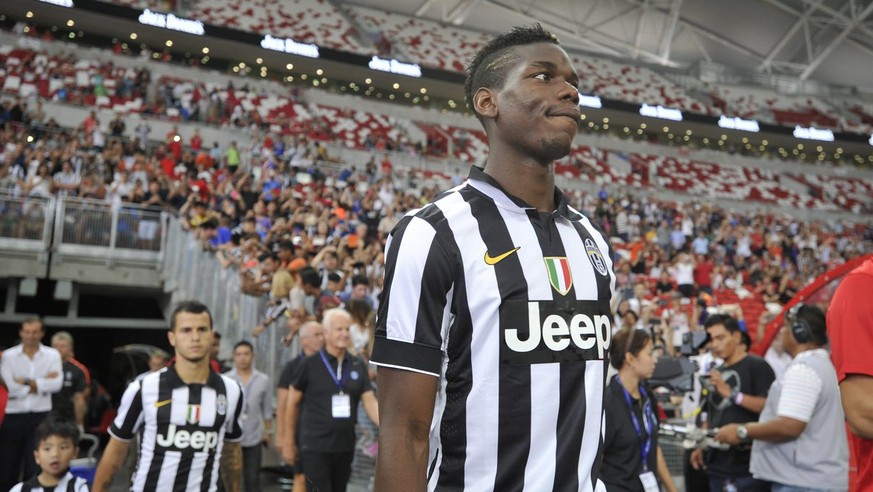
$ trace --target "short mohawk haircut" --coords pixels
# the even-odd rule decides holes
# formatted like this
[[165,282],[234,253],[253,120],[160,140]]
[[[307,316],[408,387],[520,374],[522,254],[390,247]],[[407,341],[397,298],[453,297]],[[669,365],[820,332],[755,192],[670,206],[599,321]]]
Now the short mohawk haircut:
[[473,103],[473,96],[480,87],[499,88],[503,86],[506,74],[517,58],[508,49],[513,47],[537,43],[549,43],[560,45],[557,37],[537,23],[530,26],[515,26],[510,32],[502,34],[491,40],[477,52],[467,69],[464,89],[466,103],[480,121],[484,123],[482,117],[475,109]]

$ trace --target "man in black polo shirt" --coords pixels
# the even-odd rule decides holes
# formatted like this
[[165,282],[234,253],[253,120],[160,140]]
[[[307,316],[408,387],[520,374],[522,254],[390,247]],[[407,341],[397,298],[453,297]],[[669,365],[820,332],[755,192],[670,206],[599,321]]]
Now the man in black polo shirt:
[[350,476],[356,438],[354,430],[359,400],[363,402],[365,411],[371,420],[378,425],[378,407],[365,364],[359,359],[347,353],[351,320],[349,314],[341,309],[330,309],[325,311],[323,320],[325,348],[304,360],[290,389],[285,426],[285,442],[283,446],[283,459],[289,463],[294,463],[297,456],[297,423],[300,419],[299,450],[303,469],[309,488],[321,492],[344,492]]

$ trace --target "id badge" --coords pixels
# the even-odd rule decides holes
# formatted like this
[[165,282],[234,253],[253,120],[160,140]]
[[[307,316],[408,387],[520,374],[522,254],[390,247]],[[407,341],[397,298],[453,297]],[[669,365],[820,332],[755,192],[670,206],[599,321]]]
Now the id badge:
[[351,404],[349,395],[345,394],[332,395],[332,418],[350,418],[351,414]]
[[645,491],[646,492],[661,492],[656,478],[654,472],[650,471],[640,473],[639,477]]

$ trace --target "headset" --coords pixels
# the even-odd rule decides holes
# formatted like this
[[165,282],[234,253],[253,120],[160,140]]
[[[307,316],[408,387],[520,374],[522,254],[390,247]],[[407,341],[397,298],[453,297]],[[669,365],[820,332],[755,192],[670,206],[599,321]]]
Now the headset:
[[793,336],[798,343],[807,343],[811,341],[813,337],[812,330],[807,320],[799,318],[800,311],[805,307],[803,303],[798,303],[790,308],[787,314]]

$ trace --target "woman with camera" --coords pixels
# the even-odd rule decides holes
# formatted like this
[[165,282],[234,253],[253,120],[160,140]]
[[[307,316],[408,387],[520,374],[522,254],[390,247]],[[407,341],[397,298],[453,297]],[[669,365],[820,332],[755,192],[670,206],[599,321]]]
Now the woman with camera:
[[669,492],[675,492],[676,488],[668,470],[658,442],[658,421],[656,401],[644,381],[652,376],[657,360],[654,354],[654,345],[649,331],[636,329],[624,329],[614,334],[610,348],[610,362],[619,372],[609,383],[604,394],[604,405],[606,418],[603,460],[600,477],[609,492],[618,491],[649,492],[659,491],[659,480]]

